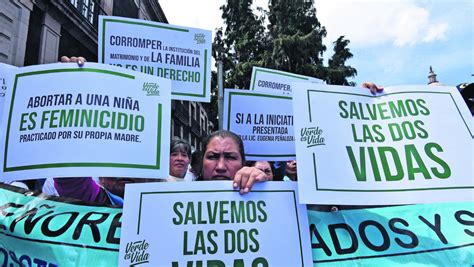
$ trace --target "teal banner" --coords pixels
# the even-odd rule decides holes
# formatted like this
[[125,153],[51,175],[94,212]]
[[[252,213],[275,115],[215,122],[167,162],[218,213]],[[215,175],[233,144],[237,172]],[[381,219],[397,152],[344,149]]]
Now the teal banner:
[[308,211],[310,227],[313,258],[314,266],[457,266],[474,266],[474,201],[464,203],[452,203],[417,205],[339,211],[333,212]]
[[102,206],[93,206],[89,203],[54,197],[47,197],[6,185],[0,183],[0,266],[117,266],[121,226],[122,209]]

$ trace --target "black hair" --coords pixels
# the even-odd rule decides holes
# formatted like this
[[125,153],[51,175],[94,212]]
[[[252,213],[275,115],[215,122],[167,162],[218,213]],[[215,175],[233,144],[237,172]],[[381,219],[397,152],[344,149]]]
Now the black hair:
[[193,152],[192,151],[191,160],[191,166],[195,164],[200,164],[202,156],[202,152],[198,150],[197,150]]
[[202,180],[202,171],[203,165],[202,165],[206,151],[207,151],[207,147],[209,143],[212,139],[217,137],[226,138],[230,138],[237,144],[240,156],[241,156],[241,162],[242,166],[245,166],[245,162],[246,162],[243,142],[241,138],[233,132],[225,130],[219,130],[212,133],[204,139],[203,144],[203,150],[201,154],[200,161],[200,173],[197,180]]
[[227,138],[231,138],[238,145],[239,153],[241,157],[242,161],[242,166],[244,166],[246,161],[245,159],[245,155],[243,142],[241,138],[233,132],[225,130],[219,130],[212,133],[208,136],[205,139],[203,143],[203,148],[204,148],[201,159],[201,162],[207,149],[207,147],[209,143],[212,139],[216,137]]
[[185,140],[177,137],[173,137],[170,143],[170,154],[179,150],[183,150],[187,153],[188,157],[191,157],[191,147],[189,143]]

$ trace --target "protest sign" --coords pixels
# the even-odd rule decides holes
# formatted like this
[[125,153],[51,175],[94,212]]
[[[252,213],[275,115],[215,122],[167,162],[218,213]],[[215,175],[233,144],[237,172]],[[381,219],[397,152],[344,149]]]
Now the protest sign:
[[[2,119],[5,106],[5,96],[8,91],[7,88],[7,78],[9,71],[10,70],[16,68],[15,66],[7,65],[9,64],[0,63],[0,123]],[[1,130],[0,132],[0,136],[2,134]]]
[[246,90],[238,90],[226,89],[224,99],[224,129],[231,131],[239,135],[244,142],[245,154],[247,160],[260,160],[281,161],[293,159],[295,158],[293,123],[292,101],[291,97],[265,93],[259,93]]
[[185,100],[210,102],[211,62],[211,31],[150,21],[109,16],[99,16],[98,51],[98,62],[106,63],[165,78],[172,80],[172,99]]
[[11,186],[0,184],[0,240],[0,266],[113,266],[117,266],[121,225],[122,209],[109,207],[91,206],[87,203],[69,199],[39,195]]
[[386,88],[382,94],[374,96],[367,89],[307,84],[298,84],[293,97],[295,120],[296,145],[300,199],[304,203],[328,204],[367,205],[426,203],[442,201],[473,201],[474,191],[472,140],[474,131],[471,116],[456,88],[446,87],[418,86],[400,86]]
[[258,67],[253,66],[252,73],[250,85],[250,90],[268,93],[281,94],[291,96],[292,94],[292,83],[297,82],[308,82],[322,84],[324,83],[324,81],[316,78],[282,71]]
[[474,231],[474,203],[469,201],[464,203],[448,203],[409,205],[405,206],[352,210],[345,210],[337,212],[328,212],[308,211],[309,217],[312,252],[315,266],[329,267],[334,266],[468,266],[474,265]]
[[273,182],[254,185],[251,192],[243,196],[232,188],[232,182],[209,182],[132,184],[126,186],[123,221],[119,257],[119,266],[141,265],[148,266],[171,266],[175,267],[190,266],[312,266],[306,207],[298,204],[296,187],[294,183]]
[[43,177],[75,177],[94,176],[167,178],[169,173],[170,84],[169,80],[103,64],[87,63],[85,67],[79,67],[75,64],[49,64],[20,68],[11,71],[8,80],[12,92],[6,95],[6,107],[1,129],[3,133],[0,142],[1,178],[7,180]]

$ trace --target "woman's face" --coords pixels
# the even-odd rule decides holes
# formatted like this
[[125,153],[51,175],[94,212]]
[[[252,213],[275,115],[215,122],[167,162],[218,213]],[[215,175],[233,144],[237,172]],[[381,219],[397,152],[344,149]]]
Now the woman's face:
[[182,178],[185,176],[190,159],[187,153],[181,149],[177,149],[177,150],[171,153],[170,156],[170,175],[180,178]]
[[291,161],[287,161],[286,166],[286,175],[292,179],[295,179],[297,175],[297,165],[295,160],[289,160]]
[[266,179],[268,181],[274,180],[273,179],[273,173],[269,162],[265,161],[257,161],[254,166],[255,167],[258,169],[259,169],[265,173]]
[[232,180],[238,170],[242,168],[242,158],[240,154],[238,145],[232,138],[215,136],[211,139],[208,144],[204,153],[202,168],[202,176],[203,180]]

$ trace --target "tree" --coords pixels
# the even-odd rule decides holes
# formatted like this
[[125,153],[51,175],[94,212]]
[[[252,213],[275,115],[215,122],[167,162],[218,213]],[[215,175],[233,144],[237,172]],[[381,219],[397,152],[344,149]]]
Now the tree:
[[[214,49],[218,49],[217,54],[216,60],[222,60],[224,63],[224,69],[226,72],[226,87],[230,87],[249,88],[251,72],[254,65],[262,65],[262,56],[265,50],[265,30],[263,23],[265,18],[264,15],[256,16],[251,9],[252,0],[228,0],[226,5],[221,6],[222,16],[225,26],[225,32],[221,29],[217,29],[216,36],[214,40]],[[217,48],[217,46],[224,46],[221,48]]]
[[[226,4],[221,7],[225,28],[217,28],[213,42],[213,49],[212,54],[216,61],[223,61],[224,77],[224,88],[249,88],[251,75],[253,66],[261,66],[263,61],[262,56],[265,51],[265,29],[263,25],[265,18],[263,11],[261,16],[256,16],[251,9],[252,0],[228,0]],[[218,124],[217,117],[217,73],[213,71],[211,83],[211,103],[206,105],[210,119],[214,124],[216,128]]]
[[[323,40],[327,33],[325,27],[321,25],[316,15],[316,11],[311,0],[269,0],[269,11],[265,12],[259,7],[260,15],[256,17],[251,8],[252,0],[229,0],[221,8],[225,26],[225,30],[221,28],[217,29],[213,49],[213,53],[215,60],[222,60],[224,64],[226,87],[248,88],[251,77],[252,66],[261,66],[319,78],[325,80],[331,84],[355,85],[346,79],[357,75],[356,69],[345,65],[345,61],[352,57],[348,45],[350,41],[341,36],[334,44],[335,53],[329,61],[328,66],[324,66],[323,55],[326,50]],[[265,31],[264,24],[266,16],[268,19],[268,31]]]
[[[253,66],[259,66],[276,69],[318,78],[325,80],[330,84],[347,85],[355,85],[346,79],[357,75],[356,69],[345,65],[345,62],[353,56],[348,47],[349,41],[342,36],[334,43],[334,54],[328,62],[328,66],[324,66],[323,55],[326,50],[323,40],[327,33],[325,27],[321,25],[316,15],[316,11],[311,0],[269,0],[269,11],[266,12],[259,8],[260,15],[255,15],[251,8],[253,0],[227,0],[226,4],[220,7],[225,26],[216,30],[213,46],[213,55],[215,59],[224,62],[224,88],[249,88]],[[216,73],[212,73],[213,85],[217,84]],[[265,30],[264,23],[268,16],[268,22],[267,31]],[[218,109],[214,101],[211,105],[214,111]],[[217,91],[214,85],[212,90]]]
[[302,0],[269,0],[269,23],[268,28],[269,42],[271,45],[270,49],[265,58],[265,66],[294,73],[316,77],[322,79],[326,78],[326,69],[323,64],[322,58],[323,54],[326,49],[322,41],[326,34],[326,29],[321,25],[316,16],[316,11],[311,2]]
[[357,70],[350,66],[346,66],[345,63],[347,60],[353,57],[353,55],[347,47],[350,41],[344,38],[344,36],[340,36],[334,43],[334,54],[328,62],[328,75],[326,80],[328,84],[341,85],[346,85],[355,86],[355,82],[349,82],[346,77],[355,77],[357,74]]

